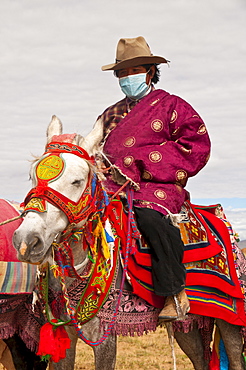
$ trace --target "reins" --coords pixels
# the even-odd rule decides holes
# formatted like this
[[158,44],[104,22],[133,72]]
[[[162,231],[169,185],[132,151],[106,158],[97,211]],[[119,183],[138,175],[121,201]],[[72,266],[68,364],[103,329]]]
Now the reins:
[[129,184],[130,180],[127,180],[116,192],[112,195],[111,199],[115,198],[125,187]]
[[10,219],[4,221],[0,223],[0,226],[4,225],[8,223],[12,222],[24,217],[25,216],[25,212],[22,212],[20,215]]

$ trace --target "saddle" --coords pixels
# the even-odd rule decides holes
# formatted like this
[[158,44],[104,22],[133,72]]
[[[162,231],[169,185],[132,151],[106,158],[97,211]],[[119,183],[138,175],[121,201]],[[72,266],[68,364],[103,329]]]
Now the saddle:
[[[205,206],[194,205],[188,201],[184,204],[184,211],[188,217],[178,224],[184,244],[184,253],[183,262],[187,270],[186,285],[186,293],[190,301],[190,313],[219,318],[236,325],[246,326],[246,319],[244,303],[246,267],[245,258],[237,245],[231,225],[224,215],[223,210],[220,204]],[[151,267],[151,254],[150,249],[143,239],[136,234],[131,243],[132,247],[128,260],[128,274],[132,285],[133,293],[142,298],[155,307],[163,308],[164,298],[154,294]],[[107,213],[111,222],[117,233],[121,238],[121,250],[123,265],[126,252],[127,215],[122,208],[122,203],[116,200],[110,203]]]

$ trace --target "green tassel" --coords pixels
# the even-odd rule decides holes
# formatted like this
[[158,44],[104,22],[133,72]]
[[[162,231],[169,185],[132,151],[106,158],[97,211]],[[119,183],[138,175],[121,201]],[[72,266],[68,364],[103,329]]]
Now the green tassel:
[[93,263],[95,263],[95,261],[92,257],[90,253],[88,253],[88,259]]
[[42,355],[41,357],[41,361],[49,362],[49,361],[51,357],[52,356],[48,354],[46,355]]

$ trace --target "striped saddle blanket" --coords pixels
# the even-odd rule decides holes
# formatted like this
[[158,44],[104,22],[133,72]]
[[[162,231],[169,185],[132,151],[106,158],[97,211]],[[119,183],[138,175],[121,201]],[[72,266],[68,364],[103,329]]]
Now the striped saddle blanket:
[[[245,304],[246,280],[246,261],[241,251],[237,245],[232,228],[225,216],[222,208],[219,204],[210,206],[202,206],[194,205],[189,202],[185,202],[184,207],[188,218],[179,224],[182,239],[184,243],[184,254],[183,263],[185,264],[187,272],[186,279],[186,292],[190,302],[190,313],[224,319],[232,324],[246,326]],[[163,298],[155,295],[153,289],[151,267],[151,257],[150,250],[145,242],[142,239],[135,252],[129,256],[128,271],[131,280],[134,293],[144,299],[155,307],[163,307]]]
[[[12,243],[13,232],[18,228],[22,221],[19,219],[0,226],[0,294],[9,294],[32,293],[35,284],[36,274],[36,267],[37,266],[18,261],[17,257],[17,253]],[[0,200],[0,223],[7,220],[17,217],[19,214],[18,204],[1,199]]]

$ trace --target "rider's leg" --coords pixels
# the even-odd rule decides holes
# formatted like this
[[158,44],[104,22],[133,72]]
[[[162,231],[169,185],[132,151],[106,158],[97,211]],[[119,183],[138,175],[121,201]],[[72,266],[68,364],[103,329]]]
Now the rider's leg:
[[138,227],[152,251],[152,272],[155,294],[167,297],[165,305],[160,315],[160,320],[172,320],[182,317],[189,309],[189,303],[184,290],[186,271],[182,262],[184,246],[181,238],[179,229],[173,225],[169,219],[159,212],[148,208],[142,208],[134,207],[135,214]]

